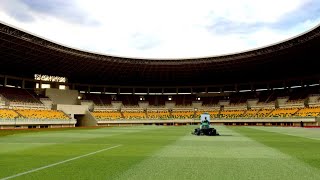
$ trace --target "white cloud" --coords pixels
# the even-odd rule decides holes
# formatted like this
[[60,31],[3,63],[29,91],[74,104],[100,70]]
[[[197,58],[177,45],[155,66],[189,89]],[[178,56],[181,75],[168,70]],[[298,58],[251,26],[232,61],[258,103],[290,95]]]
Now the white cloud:
[[[69,22],[55,16],[42,14],[35,12],[30,12],[35,21],[19,21],[4,11],[0,11],[0,20],[21,28],[51,40],[76,48],[113,55],[135,57],[162,58],[181,58],[210,56],[229,53],[237,52],[278,42],[302,32],[316,25],[320,19],[308,19],[288,28],[276,29],[269,25],[286,22],[278,22],[289,14],[300,9],[311,0],[242,0],[206,0],[198,1],[186,0],[182,1],[164,0],[158,1],[138,0],[134,1],[126,0],[109,1],[93,0],[79,0],[75,2],[80,11],[86,14],[91,19],[97,21],[98,25],[83,24]],[[245,25],[257,27],[245,33],[228,32],[224,33],[212,31],[208,28],[217,22],[223,22],[218,25],[223,26],[225,22],[231,25],[236,24],[240,26]],[[29,9],[18,0],[3,1],[4,3],[16,3],[16,11]],[[7,5],[2,8],[12,7]]]

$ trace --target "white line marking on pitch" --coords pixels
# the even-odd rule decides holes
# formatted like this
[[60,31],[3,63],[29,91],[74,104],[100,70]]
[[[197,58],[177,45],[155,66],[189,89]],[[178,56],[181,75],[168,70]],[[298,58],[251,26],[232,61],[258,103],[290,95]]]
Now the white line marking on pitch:
[[113,146],[108,148],[103,149],[93,152],[79,156],[69,159],[52,164],[48,165],[38,168],[28,171],[16,174],[16,175],[9,176],[4,178],[1,178],[0,180],[5,180],[14,178],[27,174],[38,171],[45,169],[62,164],[68,162],[82,158],[88,156],[99,153],[105,151],[110,150],[116,148],[120,146],[123,146],[121,145],[115,145],[117,146]]

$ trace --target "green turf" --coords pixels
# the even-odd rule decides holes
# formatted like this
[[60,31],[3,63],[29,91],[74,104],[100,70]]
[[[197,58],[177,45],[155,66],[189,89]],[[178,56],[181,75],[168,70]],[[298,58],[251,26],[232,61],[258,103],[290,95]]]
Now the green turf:
[[[316,150],[320,148],[318,139],[320,135],[319,131],[312,132],[313,139],[310,138],[310,131],[306,131],[306,138],[301,131],[299,137],[268,131],[262,128],[236,127],[228,127],[220,126],[216,128],[222,136],[216,137],[194,136],[189,133],[194,127],[189,126],[175,127],[137,126],[139,127],[125,127],[90,129],[82,129],[32,132],[9,135],[0,137],[0,179],[50,165],[118,145],[121,146],[40,170],[19,176],[13,179],[145,179],[195,179],[199,178],[212,179],[320,179],[319,154]],[[280,132],[286,128],[279,128]],[[301,148],[301,144],[307,149]]]
[[233,130],[240,132],[245,135],[259,142],[268,146],[276,149],[291,156],[319,169],[320,171],[320,129],[291,128],[267,127],[259,127],[261,128],[253,127],[248,128],[233,128]]
[[[70,130],[79,129],[84,129],[82,128],[48,128],[40,129],[34,128],[36,129],[4,129],[0,130],[0,137],[2,136],[6,136],[15,134],[28,133],[33,133],[40,132],[51,131],[49,132],[56,131]],[[89,128],[96,129],[101,128],[99,127],[91,127]]]

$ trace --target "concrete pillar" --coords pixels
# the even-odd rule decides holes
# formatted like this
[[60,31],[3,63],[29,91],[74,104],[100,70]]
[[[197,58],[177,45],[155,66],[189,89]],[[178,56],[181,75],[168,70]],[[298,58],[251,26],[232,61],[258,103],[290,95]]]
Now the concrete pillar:
[[22,82],[22,89],[25,89],[25,79],[23,79]]
[[7,85],[7,76],[4,76],[4,87],[8,86]]

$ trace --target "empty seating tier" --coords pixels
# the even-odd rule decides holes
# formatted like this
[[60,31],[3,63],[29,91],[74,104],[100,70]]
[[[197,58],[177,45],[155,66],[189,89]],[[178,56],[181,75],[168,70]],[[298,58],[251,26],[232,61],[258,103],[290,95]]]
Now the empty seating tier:
[[297,112],[295,115],[301,117],[320,117],[320,107],[310,107],[308,108],[304,108]]
[[172,111],[172,118],[177,119],[190,119],[194,118],[194,111]]
[[122,113],[126,120],[127,119],[146,119],[146,113],[142,110],[136,110],[138,111],[131,110],[133,111],[123,111]]
[[152,111],[148,111],[147,114],[149,119],[168,119],[170,118],[170,114],[168,110],[150,110]]
[[259,109],[252,109],[245,111],[245,112],[242,117],[245,118],[251,118],[256,116],[259,111]]
[[212,110],[208,111],[200,110],[201,111],[197,111],[196,114],[196,118],[198,118],[199,119],[201,114],[205,113],[209,113],[210,114],[210,118],[218,118],[219,114],[219,110],[213,111]]
[[272,109],[262,109],[253,117],[262,118],[268,117],[268,116],[271,112],[272,111],[274,110]]
[[7,109],[0,109],[0,119],[14,119],[20,116],[19,115],[19,114],[14,111],[15,110]]
[[53,119],[66,120],[71,119],[68,116],[61,111],[51,110],[43,110],[25,109],[17,109],[16,112],[20,114],[23,117],[29,119]]
[[224,110],[226,111],[221,111],[220,114],[220,118],[238,118],[242,117],[243,113],[244,115],[245,110]]
[[120,112],[116,111],[96,111],[92,113],[93,116],[99,120],[114,120],[121,119],[122,117]]
[[291,117],[300,109],[296,108],[278,108],[280,109],[276,109],[271,112],[268,116],[269,117],[280,117],[282,118],[287,117]]
[[41,102],[34,96],[37,96],[34,92],[25,90],[25,89],[16,88],[0,87],[0,94],[1,94],[7,99],[11,102],[22,103],[30,103],[41,104]]

